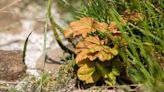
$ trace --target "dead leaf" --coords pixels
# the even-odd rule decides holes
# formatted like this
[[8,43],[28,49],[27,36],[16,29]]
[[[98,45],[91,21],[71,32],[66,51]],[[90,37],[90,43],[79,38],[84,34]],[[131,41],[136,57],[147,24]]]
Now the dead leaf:
[[73,37],[82,35],[83,38],[87,37],[88,33],[98,31],[104,32],[107,31],[108,26],[109,25],[103,22],[98,22],[92,19],[93,18],[85,17],[84,17],[82,18],[78,21],[71,22],[70,24],[70,28],[68,28],[68,29],[64,31],[64,34],[65,38],[68,38],[72,36]]
[[88,33],[93,31],[92,24],[93,26],[93,22],[94,20],[93,19],[88,17],[83,17],[85,18],[81,18],[79,21],[71,22],[70,24],[70,28],[69,29],[64,31],[64,36],[67,38],[71,36],[75,37],[76,36],[83,35],[81,36],[86,37]]
[[120,30],[119,32],[118,29],[118,28],[115,22],[111,22],[108,28],[108,29],[112,34],[114,36],[120,36],[121,34]]
[[98,22],[96,21],[93,26],[93,28],[99,31],[103,32],[107,31],[108,26],[109,25],[103,22]]
[[135,22],[142,21],[144,18],[143,14],[136,11],[132,11],[132,13],[130,10],[126,10],[123,14],[123,18],[126,22],[130,21]]
[[76,54],[77,54],[76,58],[76,62],[77,64],[82,61],[86,59],[90,59],[88,60],[93,61],[98,58],[100,61],[104,62],[104,61],[112,59],[112,58],[118,54],[118,51],[117,46],[115,46],[112,48],[109,47],[103,44],[101,44],[101,40],[100,39],[96,37],[95,37],[92,36],[88,37],[82,41],[78,43],[78,44],[75,50],[76,50]]

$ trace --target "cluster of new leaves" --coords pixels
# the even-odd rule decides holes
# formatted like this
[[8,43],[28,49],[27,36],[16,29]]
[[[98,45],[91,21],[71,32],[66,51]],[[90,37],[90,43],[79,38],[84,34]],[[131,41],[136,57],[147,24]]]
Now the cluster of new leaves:
[[[108,85],[113,85],[115,82],[116,76],[120,75],[119,74],[119,70],[118,72],[116,68],[107,68],[102,64],[100,63],[108,62],[116,56],[118,55],[118,46],[115,44],[111,47],[107,45],[109,39],[112,40],[116,38],[116,37],[120,37],[120,33],[121,32],[117,31],[117,27],[115,23],[113,22],[112,22],[109,24],[101,22],[96,21],[93,19],[88,17],[84,17],[77,21],[70,23],[70,28],[64,31],[64,35],[66,38],[73,37],[82,36],[82,39],[80,40],[76,46],[75,50],[76,56],[76,63],[79,67],[78,72],[77,70],[77,75],[79,79],[86,82],[87,83],[94,83],[101,77],[105,79],[106,83],[110,84]],[[107,33],[103,39],[100,39],[100,35],[98,34],[92,35],[88,35],[96,32],[101,33]]]

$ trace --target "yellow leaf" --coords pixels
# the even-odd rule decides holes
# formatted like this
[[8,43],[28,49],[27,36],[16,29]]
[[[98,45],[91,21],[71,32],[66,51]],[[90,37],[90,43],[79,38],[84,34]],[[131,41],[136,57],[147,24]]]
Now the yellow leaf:
[[102,62],[106,60],[105,57],[105,53],[102,51],[99,52],[97,57],[98,57],[101,62],[102,60]]
[[109,53],[103,52],[105,51],[100,51],[98,55],[99,60],[103,62],[107,60],[109,60],[113,58],[113,56]]
[[104,45],[102,50],[107,53],[110,53],[111,52],[111,48],[107,46]]
[[100,74],[95,71],[89,79],[85,81],[87,84],[90,83],[94,83],[99,80],[100,76],[101,78]]
[[115,57],[118,53],[118,48],[117,50],[118,46],[115,45],[111,50],[111,52]]
[[80,80],[85,81],[85,83],[94,83],[100,78],[100,74],[97,73],[95,67],[95,66],[93,62],[86,62],[84,61],[80,66],[77,72],[77,75]]
[[102,47],[98,45],[95,46],[89,49],[89,50],[90,53],[94,53],[98,51],[101,51],[102,49]]

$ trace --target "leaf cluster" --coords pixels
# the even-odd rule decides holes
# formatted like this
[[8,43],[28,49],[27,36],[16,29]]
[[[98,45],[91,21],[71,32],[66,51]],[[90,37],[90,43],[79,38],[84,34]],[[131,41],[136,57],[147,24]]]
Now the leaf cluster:
[[[94,83],[100,79],[101,78],[103,78],[105,82],[109,85],[114,85],[116,82],[116,76],[119,76],[120,72],[115,66],[117,65],[113,65],[109,67],[105,67],[107,66],[102,63],[111,63],[108,61],[112,61],[115,62],[114,58],[119,54],[119,49],[118,51],[119,46],[114,41],[119,40],[117,39],[121,40],[121,33],[116,29],[118,29],[115,23],[113,22],[112,22],[109,24],[102,22],[97,21],[92,18],[88,17],[84,17],[77,21],[75,21],[70,23],[70,27],[64,31],[64,36],[67,38],[73,37],[71,38],[81,37],[81,39],[78,43],[75,48],[76,57],[75,59],[77,64],[79,68],[77,71],[77,75],[80,80],[85,81],[85,83]],[[111,46],[107,45],[109,44],[113,44]]]

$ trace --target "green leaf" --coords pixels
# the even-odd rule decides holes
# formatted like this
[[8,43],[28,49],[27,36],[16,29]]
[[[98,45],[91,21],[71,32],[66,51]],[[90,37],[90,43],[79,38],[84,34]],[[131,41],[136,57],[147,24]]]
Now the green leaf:
[[23,61],[25,64],[25,59],[27,48],[29,38],[32,32],[30,32],[30,33],[27,37],[24,44],[23,53]]

